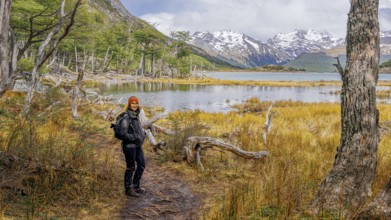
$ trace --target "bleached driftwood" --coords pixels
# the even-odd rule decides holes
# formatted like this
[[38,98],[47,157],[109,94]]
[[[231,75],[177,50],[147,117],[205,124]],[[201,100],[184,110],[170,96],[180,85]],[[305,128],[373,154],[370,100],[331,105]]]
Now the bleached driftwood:
[[275,112],[270,110],[273,108],[272,107],[272,105],[271,105],[268,110],[266,114],[266,120],[264,129],[263,140],[264,144],[268,143],[267,142],[267,135],[270,131],[272,123],[272,120]]
[[153,124],[153,127],[157,130],[167,135],[175,135],[176,133],[176,132],[171,130],[155,124]]
[[139,116],[139,118],[143,128],[145,129],[147,139],[152,146],[155,152],[162,146],[165,145],[165,142],[161,141],[157,142],[154,136],[156,136],[152,133],[156,133],[155,131],[155,127],[154,123],[160,119],[165,117],[168,115],[164,114],[159,114],[150,119],[147,118],[145,112],[143,108],[141,108]]
[[[166,113],[160,114],[157,115],[150,119],[148,119],[145,115],[145,113],[143,109],[140,113],[140,117],[140,119],[142,115],[143,116],[143,120],[141,120],[142,124],[144,128],[152,128],[153,130],[153,126],[152,125],[157,121],[161,119],[166,117],[167,115]],[[142,111],[143,114],[141,114]]]
[[[188,138],[184,147],[185,151],[185,159],[190,163],[196,160],[197,163],[203,171],[204,169],[201,159],[201,150],[204,150],[216,147],[221,151],[228,151],[234,154],[243,158],[250,159],[261,159],[269,155],[269,152],[265,151],[259,151],[253,152],[242,150],[241,148],[234,145],[212,137],[207,137],[193,136]],[[178,133],[171,130],[155,124],[154,123],[160,119],[166,117],[166,114],[159,114],[150,119],[146,117],[145,111],[141,109],[139,116],[140,121],[142,126],[145,130],[147,139],[152,146],[155,153],[163,145],[165,145],[165,142],[156,140],[155,136],[156,130],[168,135],[175,135]],[[237,128],[232,132],[237,132]]]
[[219,139],[209,137],[193,136],[188,138],[184,147],[186,156],[186,160],[190,163],[196,160],[198,165],[200,166],[202,170],[204,169],[201,160],[201,150],[212,147],[217,147],[225,151],[231,152],[238,156],[248,159],[261,159],[269,155],[269,152],[265,151],[259,151],[253,152],[245,151],[238,147],[234,145],[225,142]]

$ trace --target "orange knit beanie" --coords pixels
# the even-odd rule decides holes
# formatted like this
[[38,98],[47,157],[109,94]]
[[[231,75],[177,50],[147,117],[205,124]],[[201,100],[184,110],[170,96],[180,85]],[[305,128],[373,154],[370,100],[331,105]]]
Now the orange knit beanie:
[[132,102],[135,102],[139,104],[139,99],[135,96],[131,96],[128,100],[128,106],[130,106]]

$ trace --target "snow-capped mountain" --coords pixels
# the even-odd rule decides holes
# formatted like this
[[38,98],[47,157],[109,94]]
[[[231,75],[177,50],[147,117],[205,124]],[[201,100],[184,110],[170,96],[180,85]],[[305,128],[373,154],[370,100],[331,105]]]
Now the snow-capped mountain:
[[380,32],[380,41],[381,53],[384,54],[391,54],[391,31],[383,31],[385,32]]
[[[298,30],[288,33],[278,33],[273,38],[263,42],[241,33],[229,30],[218,31],[213,33],[207,32],[197,32],[192,35],[191,43],[196,46],[201,48],[211,55],[228,62],[236,66],[247,67],[253,67],[271,64],[282,65],[295,59],[303,53],[315,53],[336,48],[343,49],[345,42],[344,38],[336,38],[325,31],[319,31],[318,30]],[[381,50],[382,54],[391,54],[391,31],[380,32],[381,42]]]
[[256,40],[255,39],[244,34],[228,30],[224,30],[211,33],[207,32],[203,33],[199,32],[194,33],[192,37],[191,43],[207,51],[210,55],[215,56],[237,66],[250,67],[272,64],[285,64],[289,58],[286,53],[282,52],[278,49],[267,43]]
[[275,47],[289,54],[289,57],[293,59],[304,53],[308,53],[317,52],[341,46],[344,44],[344,39],[334,37],[326,31],[320,32],[322,31],[313,30],[296,30],[293,32],[285,34],[279,33],[272,38],[267,41],[270,44],[275,45]]

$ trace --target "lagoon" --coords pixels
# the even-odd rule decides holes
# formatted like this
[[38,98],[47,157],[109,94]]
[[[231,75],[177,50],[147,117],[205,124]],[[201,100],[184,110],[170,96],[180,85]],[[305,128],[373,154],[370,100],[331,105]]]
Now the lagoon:
[[[140,82],[131,82],[133,83],[113,84],[101,84],[100,89],[104,95],[112,95],[117,99],[122,98],[122,102],[125,104],[128,97],[132,95],[138,96],[141,100],[141,104],[149,107],[156,106],[160,106],[169,111],[182,110],[193,110],[197,109],[209,112],[227,112],[232,110],[231,106],[237,104],[254,97],[264,101],[276,101],[287,100],[307,102],[340,102],[340,95],[336,93],[341,90],[341,86],[296,87],[266,86],[215,85],[181,85],[172,83]],[[201,74],[206,76],[220,79],[239,80],[283,81],[340,81],[340,77],[338,73],[311,73],[303,72],[299,73],[279,72],[202,72]],[[391,80],[391,74],[379,74],[379,80]],[[377,90],[390,90],[391,88],[378,86]],[[379,100],[391,104],[391,99]]]
[[149,106],[163,106],[167,111],[197,109],[209,112],[227,112],[231,110],[231,106],[242,102],[250,98],[254,97],[258,98],[262,101],[274,101],[287,100],[309,102],[338,102],[340,98],[335,92],[340,90],[340,86],[303,87],[286,87],[264,86],[234,86],[212,85],[181,85],[170,83],[134,82],[130,83],[106,85],[101,85],[100,88],[104,95],[112,95],[117,99],[122,98],[122,102],[125,104],[128,97],[134,95],[140,98],[142,105]]

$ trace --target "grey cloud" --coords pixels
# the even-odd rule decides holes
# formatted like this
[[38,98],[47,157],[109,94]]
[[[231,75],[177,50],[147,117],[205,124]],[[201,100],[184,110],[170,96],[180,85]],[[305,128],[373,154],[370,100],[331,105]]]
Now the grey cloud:
[[[181,5],[182,10],[174,10],[167,13],[149,13],[140,17],[148,21],[159,21],[160,25],[156,27],[165,33],[170,30],[188,30],[192,32],[199,31],[214,31],[226,29],[242,32],[261,40],[265,40],[272,37],[279,32],[289,32],[295,29],[311,29],[326,30],[338,37],[345,37],[346,29],[347,14],[350,6],[348,0],[340,0],[331,2],[327,0],[231,0],[166,0],[159,3],[156,0],[156,4],[166,4],[169,2]],[[390,19],[385,16],[381,16],[380,21],[383,27],[389,27]],[[380,7],[391,7],[391,0],[380,0]]]

